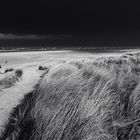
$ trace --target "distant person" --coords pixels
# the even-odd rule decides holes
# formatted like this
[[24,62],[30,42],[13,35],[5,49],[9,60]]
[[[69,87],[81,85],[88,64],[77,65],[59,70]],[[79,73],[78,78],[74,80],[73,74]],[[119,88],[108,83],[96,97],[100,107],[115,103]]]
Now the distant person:
[[6,59],[5,63],[7,64],[8,63]]

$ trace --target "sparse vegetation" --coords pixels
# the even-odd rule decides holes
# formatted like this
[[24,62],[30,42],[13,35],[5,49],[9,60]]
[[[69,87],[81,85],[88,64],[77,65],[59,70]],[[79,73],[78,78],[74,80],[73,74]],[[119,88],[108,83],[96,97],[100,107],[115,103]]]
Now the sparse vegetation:
[[5,73],[10,72],[15,70],[12,68],[7,68],[6,70],[5,68]]
[[47,67],[39,66],[39,70],[47,70],[48,68]]
[[12,74],[13,75],[8,75],[8,76],[0,80],[0,90],[6,88],[12,87],[15,83],[16,82],[18,81],[18,77],[17,76]]
[[[16,140],[78,140],[139,140],[140,138],[140,65],[140,53],[130,53],[119,57],[100,58],[86,62],[82,65],[77,62],[67,63],[52,68],[42,79],[32,95],[22,101],[21,105],[19,105],[11,116],[10,120],[6,127],[6,130],[2,137],[5,139]],[[12,121],[12,117],[14,117],[16,121]]]
[[15,72],[15,74],[18,76],[16,77],[21,77],[23,73],[24,72],[20,69],[17,69]]

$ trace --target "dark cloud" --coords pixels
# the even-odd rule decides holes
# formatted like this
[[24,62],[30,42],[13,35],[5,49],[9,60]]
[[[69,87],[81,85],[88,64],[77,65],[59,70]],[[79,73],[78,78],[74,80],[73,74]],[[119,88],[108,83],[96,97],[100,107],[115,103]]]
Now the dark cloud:
[[62,35],[64,34],[60,35],[32,35],[34,34],[22,35],[10,34],[6,34],[0,33],[0,39],[58,39],[69,38],[72,36],[70,35]]
[[46,36],[32,35],[20,35],[10,34],[6,34],[0,33],[0,39],[37,39],[46,38]]
[[127,28],[128,25],[130,29],[131,28],[136,27],[140,27],[140,22],[138,17],[140,16],[140,6],[139,1],[131,2],[130,1],[114,0],[115,1],[110,0],[104,1],[106,0],[89,0],[85,1],[75,0],[32,0],[17,1],[18,0],[9,2],[0,3],[0,31],[3,32],[9,32],[7,31],[18,33],[22,32],[25,33],[58,34],[69,34],[69,33],[73,34],[77,33],[82,34],[90,32],[94,32],[96,30],[100,30],[101,28],[106,30],[110,29],[111,30],[115,28],[119,29],[123,28]]
[[[90,42],[94,45],[96,41],[104,43],[105,38],[107,38],[109,42],[116,42],[122,40],[126,40],[125,43],[132,39],[132,42],[136,42],[135,39],[136,37],[139,42],[140,30],[140,1],[136,0],[137,1],[107,0],[88,0],[86,1],[74,0],[21,0],[21,1],[17,0],[9,2],[5,1],[0,3],[0,32],[5,33],[1,35],[0,34],[0,38],[10,38],[12,39],[17,38],[18,39],[29,38],[39,39],[42,35],[49,38],[63,38],[61,34],[68,35],[70,34],[76,38],[75,41],[80,40],[79,42],[85,41]],[[32,35],[18,35],[16,34],[34,34]],[[50,36],[48,37],[48,33],[54,36]],[[13,34],[6,34],[11,33]]]

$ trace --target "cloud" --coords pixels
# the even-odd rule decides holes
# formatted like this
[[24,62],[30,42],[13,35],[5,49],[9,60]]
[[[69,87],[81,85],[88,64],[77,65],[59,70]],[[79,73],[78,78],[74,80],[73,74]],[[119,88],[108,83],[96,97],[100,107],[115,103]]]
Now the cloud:
[[0,33],[0,39],[59,39],[70,38],[73,36],[69,35],[62,34],[58,35],[45,35],[47,36],[43,35],[45,36],[41,35],[30,35],[32,34],[28,35],[20,35],[10,34],[6,34]]
[[20,35],[10,34],[6,34],[0,33],[0,39],[39,39],[46,38],[46,36],[34,35]]

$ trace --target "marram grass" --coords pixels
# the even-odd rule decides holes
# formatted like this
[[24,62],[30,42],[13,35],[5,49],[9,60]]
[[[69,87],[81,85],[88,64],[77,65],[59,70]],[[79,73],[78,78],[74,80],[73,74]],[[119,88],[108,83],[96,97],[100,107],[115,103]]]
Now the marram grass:
[[76,61],[65,63],[52,68],[43,77],[36,87],[34,91],[26,96],[19,106],[16,107],[11,114],[9,121],[5,127],[5,131],[0,139],[13,140],[139,140],[140,138],[140,67],[140,53],[127,53],[123,55],[116,57],[98,58],[95,60],[84,61],[84,63]]

